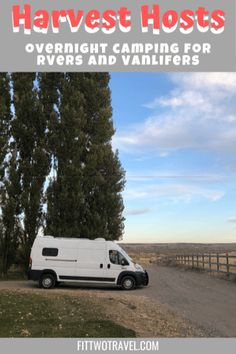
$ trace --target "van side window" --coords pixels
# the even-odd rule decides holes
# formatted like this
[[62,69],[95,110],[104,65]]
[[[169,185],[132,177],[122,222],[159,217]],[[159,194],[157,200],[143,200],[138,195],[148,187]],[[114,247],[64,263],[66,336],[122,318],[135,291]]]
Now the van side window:
[[49,256],[54,257],[58,256],[58,249],[56,248],[43,248],[42,253],[43,256]]
[[121,264],[125,265],[129,265],[129,264],[125,257],[119,252],[115,250],[110,250],[109,253],[110,262],[114,264],[116,264],[121,265]]

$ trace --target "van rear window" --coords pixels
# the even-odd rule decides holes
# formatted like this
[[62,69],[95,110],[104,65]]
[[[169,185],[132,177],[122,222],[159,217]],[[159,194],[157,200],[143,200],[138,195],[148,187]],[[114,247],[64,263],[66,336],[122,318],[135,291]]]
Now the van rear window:
[[42,253],[43,256],[47,256],[56,257],[58,254],[58,249],[56,248],[43,248]]

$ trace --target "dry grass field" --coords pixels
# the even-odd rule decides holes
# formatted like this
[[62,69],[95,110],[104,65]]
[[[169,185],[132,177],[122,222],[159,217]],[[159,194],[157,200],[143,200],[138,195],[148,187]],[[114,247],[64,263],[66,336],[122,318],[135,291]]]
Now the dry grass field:
[[[199,255],[199,261],[198,265],[200,268],[203,261],[201,255],[205,255],[204,262],[204,267],[206,270],[210,270],[210,267],[208,263],[209,259],[207,255],[211,254],[211,270],[217,270],[217,265],[213,263],[217,263],[217,254],[219,254],[218,262],[220,263],[219,269],[221,273],[227,270],[225,254],[228,253],[229,256],[236,256],[236,243],[228,244],[205,244],[183,243],[175,243],[171,244],[120,244],[126,251],[136,262],[146,266],[153,264],[171,265],[175,263],[174,260],[176,255]],[[229,258],[229,264],[236,264],[236,258]],[[229,271],[236,274],[236,267],[231,267]],[[197,257],[194,257],[194,267],[197,267]],[[189,266],[192,266],[192,258],[189,261]]]

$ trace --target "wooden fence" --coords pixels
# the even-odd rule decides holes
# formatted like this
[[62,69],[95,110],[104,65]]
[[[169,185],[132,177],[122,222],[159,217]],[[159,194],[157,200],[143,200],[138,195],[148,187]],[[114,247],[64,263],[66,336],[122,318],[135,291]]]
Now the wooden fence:
[[175,260],[176,263],[182,265],[193,268],[207,270],[205,271],[223,273],[227,275],[236,275],[236,255],[232,255],[227,253],[224,254],[195,254],[189,255],[183,254],[185,255],[176,255]]

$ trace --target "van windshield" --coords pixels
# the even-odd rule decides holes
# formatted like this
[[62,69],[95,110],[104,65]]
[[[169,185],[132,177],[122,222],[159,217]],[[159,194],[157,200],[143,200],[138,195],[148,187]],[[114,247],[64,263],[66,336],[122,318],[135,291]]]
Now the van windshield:
[[134,262],[132,258],[125,252],[123,248],[119,246],[121,253],[122,251],[123,256],[125,256],[130,262]]

